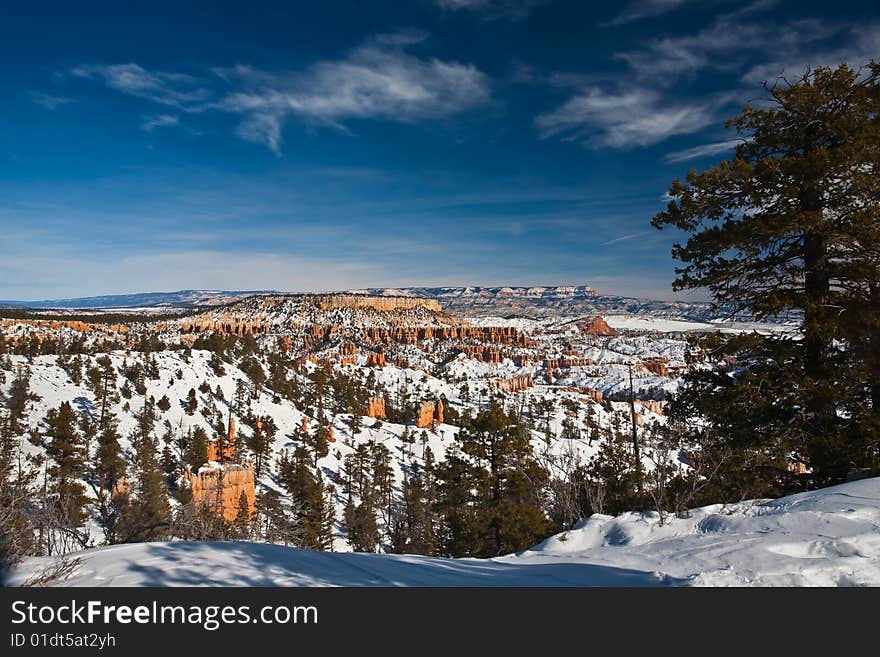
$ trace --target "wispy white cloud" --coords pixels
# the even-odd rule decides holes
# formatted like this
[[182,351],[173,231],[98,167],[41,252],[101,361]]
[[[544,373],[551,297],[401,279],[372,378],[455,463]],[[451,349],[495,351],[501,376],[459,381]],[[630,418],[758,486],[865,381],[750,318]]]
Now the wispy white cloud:
[[175,115],[165,114],[158,114],[160,115],[144,116],[140,127],[147,132],[151,132],[157,128],[166,127],[173,127],[179,125],[179,117]]
[[182,108],[191,108],[192,104],[207,99],[209,92],[202,79],[186,74],[155,71],[149,71],[133,63],[110,65],[84,65],[76,67],[71,71],[74,76],[101,80],[110,88],[123,93],[142,98],[161,104]]
[[693,34],[655,39],[648,42],[642,48],[616,53],[615,57],[626,62],[640,78],[662,85],[672,84],[681,76],[695,73],[704,69],[741,70],[756,59],[775,60],[777,53],[796,54],[807,64],[815,50],[816,44],[845,30],[846,26],[838,23],[807,18],[783,22],[751,20],[754,14],[768,7],[770,3],[758,1],[733,12],[719,15],[706,27]]
[[601,243],[600,246],[609,246],[620,242],[627,241],[643,236],[648,235],[650,231],[642,231],[634,233],[628,234],[615,238],[609,240]]
[[713,121],[713,107],[710,101],[686,103],[666,103],[662,95],[653,90],[637,88],[617,93],[610,93],[594,87],[583,90],[555,110],[537,117],[535,122],[542,136],[564,135],[565,139],[582,142],[594,147],[628,148],[655,144],[673,136],[698,132]]
[[441,8],[448,11],[466,10],[479,15],[483,18],[489,20],[505,19],[512,20],[524,19],[536,7],[547,3],[552,0],[435,0],[436,4]]
[[50,110],[54,110],[61,106],[76,102],[71,98],[58,96],[40,92],[32,92],[29,97],[33,103]]
[[424,40],[427,35],[412,30],[396,33],[375,36],[340,59],[319,61],[303,71],[270,72],[243,65],[213,70],[215,83],[226,83],[223,89],[211,88],[205,80],[184,74],[149,71],[135,64],[75,68],[74,75],[102,80],[111,89],[192,113],[218,111],[242,116],[236,133],[243,139],[264,145],[280,155],[284,123],[291,118],[318,125],[329,125],[345,131],[345,121],[360,119],[378,119],[397,122],[414,122],[425,119],[439,119],[487,103],[491,97],[489,78],[473,65],[416,56],[406,49]]
[[863,65],[872,58],[876,60],[880,51],[880,22],[844,27],[838,26],[838,30],[845,35],[844,46],[828,48],[813,48],[811,42],[793,43],[785,50],[780,49],[781,56],[772,57],[766,61],[751,68],[743,75],[743,80],[752,83],[775,80],[779,76],[783,75],[793,77],[804,73],[807,67],[828,66],[833,67],[843,63],[856,67]]
[[618,15],[607,24],[615,26],[665,14],[678,9],[692,0],[634,0]]
[[681,162],[717,154],[733,150],[743,140],[729,140],[705,144],[687,149],[671,152],[666,155],[664,159],[668,162],[673,163]]

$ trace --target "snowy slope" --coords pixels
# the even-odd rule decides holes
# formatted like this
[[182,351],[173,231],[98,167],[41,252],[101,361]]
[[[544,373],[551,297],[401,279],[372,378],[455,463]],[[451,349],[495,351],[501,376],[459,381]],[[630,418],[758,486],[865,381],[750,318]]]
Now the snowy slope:
[[[191,585],[286,586],[642,586],[673,585],[716,586],[880,586],[880,477],[770,501],[750,501],[730,506],[715,505],[694,510],[688,519],[670,519],[661,527],[657,513],[627,513],[615,518],[595,515],[571,531],[560,534],[527,551],[494,559],[443,559],[426,557],[319,552],[258,543],[149,543],[99,548],[72,555],[80,560],[72,576],[60,585],[75,586],[168,586]],[[15,572],[10,583],[19,585],[51,563],[49,558],[32,558]]]

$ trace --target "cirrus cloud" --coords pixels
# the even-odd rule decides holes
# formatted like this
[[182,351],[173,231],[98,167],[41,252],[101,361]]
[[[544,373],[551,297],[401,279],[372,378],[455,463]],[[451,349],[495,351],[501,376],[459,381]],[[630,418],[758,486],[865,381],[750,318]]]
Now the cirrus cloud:
[[561,135],[567,140],[578,141],[593,147],[627,148],[653,145],[673,136],[698,132],[713,121],[712,102],[665,104],[662,95],[652,90],[638,88],[618,93],[610,93],[594,87],[583,90],[555,110],[538,116],[535,122],[542,137]]
[[237,134],[243,139],[264,145],[280,155],[284,123],[289,119],[346,130],[345,121],[371,119],[408,123],[431,119],[441,119],[487,103],[491,98],[489,77],[471,64],[419,57],[406,50],[427,38],[422,32],[406,31],[399,33],[375,36],[340,59],[319,61],[304,70],[271,72],[244,65],[213,69],[212,80],[184,74],[150,71],[136,64],[76,67],[72,73],[77,76],[103,81],[107,87],[126,94],[191,113],[222,112],[240,116]]

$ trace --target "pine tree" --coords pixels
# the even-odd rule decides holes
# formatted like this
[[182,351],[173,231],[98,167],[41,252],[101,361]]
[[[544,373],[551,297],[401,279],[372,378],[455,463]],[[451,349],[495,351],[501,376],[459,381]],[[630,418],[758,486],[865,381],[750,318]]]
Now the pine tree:
[[189,415],[193,415],[198,407],[198,403],[195,389],[191,388],[188,393],[187,397],[184,404],[184,408],[185,412]]
[[296,517],[302,533],[301,544],[312,549],[323,549],[322,535],[324,531],[324,498],[325,492],[311,468],[311,458],[305,446],[299,445],[294,451],[291,459],[284,452],[278,462],[278,480],[288,492],[296,505]]
[[481,491],[486,488],[483,473],[474,469],[462,453],[459,444],[455,443],[447,450],[444,460],[435,467],[437,482],[437,497],[436,510],[440,517],[440,525],[438,535],[438,553],[444,556],[459,557],[477,556],[483,552],[480,534],[480,520],[478,516],[478,501],[482,496]]
[[103,425],[108,416],[110,406],[119,401],[119,395],[116,390],[117,375],[111,359],[106,354],[97,359],[96,366],[87,369],[87,380],[100,408],[99,427]]
[[45,419],[46,428],[45,433],[46,438],[45,449],[46,454],[52,461],[52,465],[46,470],[51,479],[51,491],[55,522],[59,528],[70,530],[78,527],[84,523],[87,518],[85,507],[87,500],[85,489],[80,480],[85,473],[85,457],[82,437],[77,430],[77,415],[69,402],[62,402],[57,409],[50,409]]
[[348,539],[353,549],[358,552],[375,552],[378,546],[380,537],[372,499],[369,496],[361,499],[360,503],[356,504],[353,500],[349,500],[345,508],[344,522],[348,532]]
[[128,493],[125,481],[126,465],[119,442],[120,438],[115,419],[112,415],[108,415],[98,436],[94,462],[94,471],[97,476],[97,486],[96,490],[98,519],[108,543],[115,543],[117,538],[117,525],[128,499]]
[[[438,476],[442,477],[445,497],[441,504],[450,531],[446,548],[455,550],[453,556],[495,556],[523,549],[546,537],[550,525],[544,510],[548,474],[534,458],[525,426],[514,416],[508,416],[494,400],[489,409],[482,411],[457,434],[456,440],[466,458],[453,454],[451,463],[438,468]],[[453,489],[459,486],[476,492],[471,497]]]
[[11,384],[6,401],[6,405],[9,412],[8,419],[12,433],[19,434],[24,430],[22,424],[28,413],[31,402],[39,401],[40,397],[30,390],[30,370],[19,366]]
[[[795,457],[808,463],[816,473],[814,485],[841,481],[851,466],[865,464],[870,448],[865,437],[876,440],[876,394],[880,395],[878,371],[856,365],[852,357],[872,328],[854,321],[866,307],[877,308],[880,228],[878,154],[880,150],[880,65],[872,62],[858,72],[843,64],[836,69],[817,67],[790,84],[786,80],[769,87],[765,105],[746,105],[740,114],[729,122],[742,138],[734,158],[702,172],[690,171],[685,182],[675,180],[670,189],[671,203],[651,221],[656,228],[675,227],[689,234],[686,244],[673,246],[673,257],[682,262],[673,286],[677,290],[707,288],[717,309],[729,312],[746,311],[761,319],[794,312],[802,316],[801,340],[772,337],[754,345],[752,361],[767,364],[763,352],[787,357],[775,375],[767,367],[757,376],[786,380],[777,401],[792,413],[783,413],[771,428],[782,434],[782,422],[791,421],[784,431],[793,444],[777,446],[780,453],[795,448]],[[738,405],[741,425],[751,426],[748,392],[736,381],[737,393],[724,398]],[[694,394],[723,382],[720,378],[696,385]],[[767,441],[767,434],[755,432],[756,441]],[[846,346],[843,352],[835,347],[835,341]]]
[[316,528],[315,539],[316,549],[324,551],[333,551],[334,530],[336,517],[334,498],[334,487],[330,484],[324,484],[323,477],[319,470],[317,479],[318,487],[322,492],[322,502],[316,520]]
[[248,423],[252,429],[252,433],[246,440],[246,444],[248,448],[254,455],[254,462],[255,474],[258,479],[261,476],[266,462],[271,451],[277,432],[277,428],[271,415],[266,417],[252,418]]
[[183,459],[184,463],[193,469],[197,469],[206,463],[208,459],[208,455],[207,451],[208,445],[208,434],[202,426],[196,425],[190,432],[188,436],[186,448],[184,452]]
[[134,450],[133,474],[134,478],[130,500],[121,523],[124,542],[141,542],[162,540],[170,535],[171,521],[171,511],[168,499],[168,491],[164,482],[164,474],[159,466],[156,456],[158,449],[157,440],[153,434],[154,412],[152,405],[146,403],[137,416],[137,428],[131,439]]
[[251,515],[250,508],[246,494],[242,491],[238,499],[236,515],[234,519],[232,528],[234,536],[238,540],[249,540],[251,537]]

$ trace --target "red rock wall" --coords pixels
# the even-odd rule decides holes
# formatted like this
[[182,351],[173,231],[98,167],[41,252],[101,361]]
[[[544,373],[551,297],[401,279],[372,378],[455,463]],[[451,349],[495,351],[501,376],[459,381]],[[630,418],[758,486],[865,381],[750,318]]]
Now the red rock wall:
[[193,502],[196,508],[207,506],[231,521],[237,517],[240,496],[243,491],[247,499],[249,512],[252,517],[254,512],[255,498],[255,491],[254,470],[249,467],[233,466],[199,473],[186,472],[185,476],[190,484],[193,497]]

